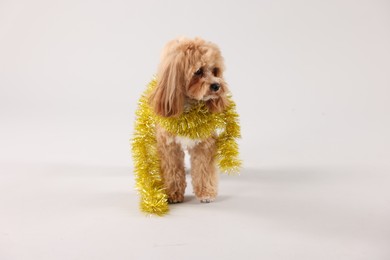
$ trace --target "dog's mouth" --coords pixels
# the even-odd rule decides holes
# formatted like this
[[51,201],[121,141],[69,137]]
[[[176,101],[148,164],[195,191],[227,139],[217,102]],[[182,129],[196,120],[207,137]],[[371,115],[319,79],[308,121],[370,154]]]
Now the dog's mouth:
[[215,99],[218,99],[218,95],[212,94],[208,94],[210,95],[206,95],[198,97],[191,96],[187,96],[187,100],[188,99],[190,103],[202,101],[206,102],[207,101]]
[[201,100],[204,101],[213,100],[211,99],[216,99],[219,97],[216,95],[208,95],[204,96]]

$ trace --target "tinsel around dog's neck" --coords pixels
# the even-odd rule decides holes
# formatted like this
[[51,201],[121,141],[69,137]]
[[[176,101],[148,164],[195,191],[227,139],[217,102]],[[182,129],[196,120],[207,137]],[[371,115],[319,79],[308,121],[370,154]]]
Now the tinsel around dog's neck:
[[222,117],[215,114],[210,113],[206,105],[203,101],[199,101],[190,105],[180,116],[176,117],[166,117],[156,116],[156,122],[166,130],[170,133],[175,135],[187,137],[191,139],[204,139],[212,136],[216,129],[224,128],[225,123]]
[[156,147],[157,143],[155,135],[155,130],[156,124],[164,128],[165,130],[174,135],[187,137],[193,139],[204,139],[213,136],[216,138],[217,151],[216,156],[218,167],[222,172],[233,173],[238,172],[241,165],[239,158],[238,146],[236,139],[240,137],[240,127],[238,123],[238,115],[235,110],[235,104],[229,96],[229,105],[227,109],[220,113],[211,113],[204,102],[200,101],[193,104],[183,113],[177,117],[162,117],[155,114],[149,104],[147,98],[150,93],[156,86],[156,81],[154,78],[150,83],[145,93],[141,96],[138,109],[136,113],[137,117],[132,147],[137,186],[141,196],[141,210],[145,212],[159,215],[163,215],[168,211],[167,200],[167,196],[164,192],[160,171],[159,158]]

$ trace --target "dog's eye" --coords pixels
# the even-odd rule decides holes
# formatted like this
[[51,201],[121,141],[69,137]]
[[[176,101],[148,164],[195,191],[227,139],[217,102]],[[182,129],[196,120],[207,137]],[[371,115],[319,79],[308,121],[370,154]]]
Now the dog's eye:
[[216,68],[213,68],[212,72],[214,76],[218,76],[220,71],[219,68],[215,67]]
[[200,68],[193,74],[197,76],[202,76],[203,74],[203,68]]

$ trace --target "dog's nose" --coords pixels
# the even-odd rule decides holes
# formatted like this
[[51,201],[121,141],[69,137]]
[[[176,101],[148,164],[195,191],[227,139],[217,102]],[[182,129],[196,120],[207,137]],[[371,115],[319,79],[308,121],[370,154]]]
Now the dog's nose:
[[216,92],[220,89],[220,85],[218,83],[214,83],[210,85],[210,89],[215,92]]

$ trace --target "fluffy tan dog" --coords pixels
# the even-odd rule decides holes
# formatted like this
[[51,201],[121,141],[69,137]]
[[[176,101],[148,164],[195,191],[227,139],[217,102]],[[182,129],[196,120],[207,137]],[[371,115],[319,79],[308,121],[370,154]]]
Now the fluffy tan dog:
[[[199,38],[192,39],[180,38],[168,43],[163,51],[157,77],[157,86],[149,97],[149,103],[156,114],[163,117],[178,117],[196,102],[203,101],[211,113],[220,113],[227,107],[229,102],[227,96],[228,90],[227,85],[223,77],[224,65],[220,50],[216,45]],[[187,149],[191,157],[191,171],[192,183],[195,195],[202,202],[211,202],[216,198],[217,194],[218,175],[216,169],[215,157],[216,149],[216,137],[212,136],[206,139],[192,139],[173,135],[160,126],[156,126],[157,146],[161,162],[161,172],[164,185],[170,203],[178,203],[183,201],[186,184],[184,161],[184,150]]]

